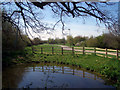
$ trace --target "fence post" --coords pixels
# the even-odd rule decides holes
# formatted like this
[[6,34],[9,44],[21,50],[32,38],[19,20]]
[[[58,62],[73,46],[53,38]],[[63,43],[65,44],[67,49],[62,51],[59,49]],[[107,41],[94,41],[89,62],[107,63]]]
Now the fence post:
[[43,48],[41,46],[41,54],[43,54]]
[[83,56],[85,53],[85,47],[83,47]]
[[105,53],[106,57],[107,57],[107,47],[105,51],[106,53],[106,55]]
[[52,47],[52,54],[54,54],[54,47]]
[[118,56],[119,56],[118,53],[118,48],[116,51],[116,58],[119,59]]
[[74,54],[74,47],[72,47],[72,54]]
[[96,56],[96,47],[94,47],[94,53]]
[[85,78],[85,73],[83,69],[83,78]]
[[62,56],[63,54],[63,47],[61,48],[62,52]]

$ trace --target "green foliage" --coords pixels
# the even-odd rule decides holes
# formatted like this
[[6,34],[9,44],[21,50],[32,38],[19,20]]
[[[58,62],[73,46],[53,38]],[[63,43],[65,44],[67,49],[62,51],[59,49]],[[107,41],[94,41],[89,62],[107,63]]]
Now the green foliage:
[[89,47],[96,47],[97,45],[97,39],[92,37],[91,37],[86,41],[86,45]]
[[86,44],[86,41],[81,41],[80,46],[84,47],[88,46]]
[[22,34],[22,32],[21,32],[16,28],[18,27],[16,27],[11,23],[6,21],[2,21],[2,52],[3,56],[2,59],[2,63],[6,65],[7,64],[11,63],[13,58],[16,58],[18,54],[19,55],[23,55],[24,53],[24,48],[29,44],[30,46],[30,41],[26,35]]
[[56,44],[55,40],[50,38],[48,40],[49,45],[50,44]]
[[112,34],[105,34],[104,37],[104,42],[108,48],[110,48],[117,49],[115,48],[120,49],[120,36],[116,36]]
[[35,38],[34,37],[33,42],[34,45],[43,44],[42,40],[39,38]]
[[120,36],[116,36],[112,34],[108,33],[109,34],[105,34],[95,37],[91,37],[87,40],[86,41],[86,45],[89,47],[93,47],[106,48],[119,49],[120,49]]
[[70,46],[74,45],[74,40],[72,36],[67,36],[67,42]]
[[104,48],[106,47],[106,44],[104,42],[104,33],[103,35],[96,37],[97,42],[96,46],[97,44],[97,47]]
[[[19,34],[17,30],[12,24],[7,22],[3,22],[2,27],[3,27],[2,30],[2,40],[3,50],[7,50],[5,49],[10,50],[17,50],[15,49],[19,50],[24,49],[24,47],[28,44],[26,43],[27,42],[29,43],[30,43],[26,35],[22,35],[21,31],[20,34],[21,32],[21,37]],[[23,40],[21,38],[25,39],[24,40],[23,42]],[[24,41],[26,41],[25,43]]]
[[66,42],[65,38],[61,38],[63,39],[59,39],[57,40],[55,39],[58,45],[59,44],[65,44]]
[[74,44],[84,41],[88,38],[87,37],[77,36],[75,37],[74,38]]
[[48,41],[49,44],[65,44],[66,42],[65,38],[59,39],[60,38],[53,39],[49,38]]

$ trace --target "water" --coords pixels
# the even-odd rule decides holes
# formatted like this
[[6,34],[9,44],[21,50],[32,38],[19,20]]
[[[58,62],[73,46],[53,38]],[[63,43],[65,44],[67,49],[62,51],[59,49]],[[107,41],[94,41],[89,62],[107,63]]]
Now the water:
[[74,67],[67,66],[54,64],[21,64],[23,65],[10,66],[12,67],[5,68],[3,69],[3,73],[2,84],[3,88],[46,88],[44,87],[51,88],[115,88],[111,85],[109,85],[109,83],[105,80],[102,79],[99,75]]

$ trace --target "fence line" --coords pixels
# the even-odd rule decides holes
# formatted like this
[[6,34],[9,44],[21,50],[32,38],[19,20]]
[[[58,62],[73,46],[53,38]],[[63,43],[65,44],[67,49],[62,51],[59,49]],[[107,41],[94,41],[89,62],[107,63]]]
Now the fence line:
[[105,48],[105,49],[93,47],[94,48],[90,47],[75,47],[69,48],[71,47],[40,47],[41,50],[39,50],[38,46],[36,49],[35,46],[33,50],[36,51],[38,51],[38,53],[45,54],[63,54],[61,55],[66,54],[84,54],[82,55],[87,54],[95,53],[93,54],[97,55],[102,56],[110,58],[115,57],[118,59],[120,59],[119,52],[120,54],[120,50],[116,49],[117,50],[109,49]]

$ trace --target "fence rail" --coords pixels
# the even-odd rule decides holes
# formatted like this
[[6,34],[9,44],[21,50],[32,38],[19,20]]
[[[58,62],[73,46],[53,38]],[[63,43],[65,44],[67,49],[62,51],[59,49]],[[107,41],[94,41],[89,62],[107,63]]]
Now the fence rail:
[[61,55],[66,54],[90,54],[94,53],[96,55],[106,57],[111,58],[115,57],[114,58],[120,59],[119,53],[120,55],[120,50],[116,49],[118,50],[110,49],[104,48],[106,49],[101,48],[89,47],[71,47],[73,48],[67,47],[38,47],[40,48],[36,47],[38,48],[34,47],[34,51],[37,53],[46,54],[63,54]]

